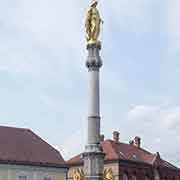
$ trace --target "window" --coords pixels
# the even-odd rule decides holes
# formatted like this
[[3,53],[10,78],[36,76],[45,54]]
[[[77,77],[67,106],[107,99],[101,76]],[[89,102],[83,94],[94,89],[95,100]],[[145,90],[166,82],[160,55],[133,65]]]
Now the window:
[[154,171],[154,176],[155,180],[160,180],[160,176],[158,170],[156,168]]
[[132,180],[137,180],[136,176],[133,175],[132,178]]
[[27,177],[25,176],[19,176],[18,180],[27,180]]
[[43,180],[52,180],[51,177],[44,177]]
[[123,180],[128,180],[128,177],[126,173],[124,173],[123,176]]

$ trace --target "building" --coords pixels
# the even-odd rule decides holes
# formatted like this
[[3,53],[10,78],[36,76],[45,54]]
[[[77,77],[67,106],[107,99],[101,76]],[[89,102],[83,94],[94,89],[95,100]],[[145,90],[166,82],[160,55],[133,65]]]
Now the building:
[[[105,156],[104,169],[112,171],[112,175],[109,176],[109,180],[115,179],[116,180],[180,180],[180,169],[176,167],[170,163],[166,161],[161,158],[159,153],[153,154],[146,150],[141,147],[141,140],[139,137],[135,137],[134,140],[130,141],[128,145],[124,143],[119,140],[119,132],[113,132],[113,140],[109,139],[105,140],[102,136],[101,143]],[[73,176],[74,171],[78,169],[83,167],[83,161],[80,154],[70,159],[68,162],[69,167],[70,167],[68,175],[69,180],[71,180]]]
[[59,152],[38,136],[30,130],[21,128],[6,127],[0,126],[0,180],[66,180],[68,169],[66,164],[63,158]]

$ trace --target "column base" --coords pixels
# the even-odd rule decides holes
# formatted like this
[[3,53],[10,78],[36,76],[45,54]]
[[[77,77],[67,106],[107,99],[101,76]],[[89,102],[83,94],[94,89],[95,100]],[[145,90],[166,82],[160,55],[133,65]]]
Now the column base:
[[104,161],[105,154],[101,151],[97,152],[85,152],[83,155],[84,162],[84,166],[85,180],[102,180],[103,178]]
[[103,175],[99,176],[85,176],[85,178],[83,179],[88,180],[103,180]]

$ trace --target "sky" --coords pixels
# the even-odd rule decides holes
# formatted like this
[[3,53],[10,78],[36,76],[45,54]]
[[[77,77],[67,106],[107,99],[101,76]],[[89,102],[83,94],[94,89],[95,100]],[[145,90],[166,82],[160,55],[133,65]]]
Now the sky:
[[[68,0],[64,1],[54,0],[33,0],[29,1],[21,0],[0,0],[0,85],[0,125],[30,128],[49,143],[60,150],[66,160],[83,151],[86,139],[88,100],[88,74],[85,64],[87,55],[85,38],[84,25],[85,14],[90,2],[89,0]],[[120,132],[120,141],[127,143],[136,136],[140,136],[142,140],[142,147],[154,153],[160,152],[161,157],[180,167],[180,85],[179,81],[180,73],[180,10],[180,0],[121,0],[107,1],[99,0],[99,7],[100,13],[104,22],[100,37],[102,44],[101,56],[103,60],[103,66],[101,70],[101,110],[102,124],[101,131],[105,138],[112,138],[112,133],[115,129]]]

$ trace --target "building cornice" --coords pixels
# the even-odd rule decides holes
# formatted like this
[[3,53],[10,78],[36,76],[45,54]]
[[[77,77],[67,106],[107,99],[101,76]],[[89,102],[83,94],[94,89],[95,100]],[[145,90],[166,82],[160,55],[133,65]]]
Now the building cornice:
[[30,167],[39,168],[53,168],[60,169],[64,169],[68,170],[68,165],[64,164],[59,164],[49,163],[33,162],[17,161],[8,161],[0,160],[0,166],[8,166],[8,165],[13,167],[16,166]]

